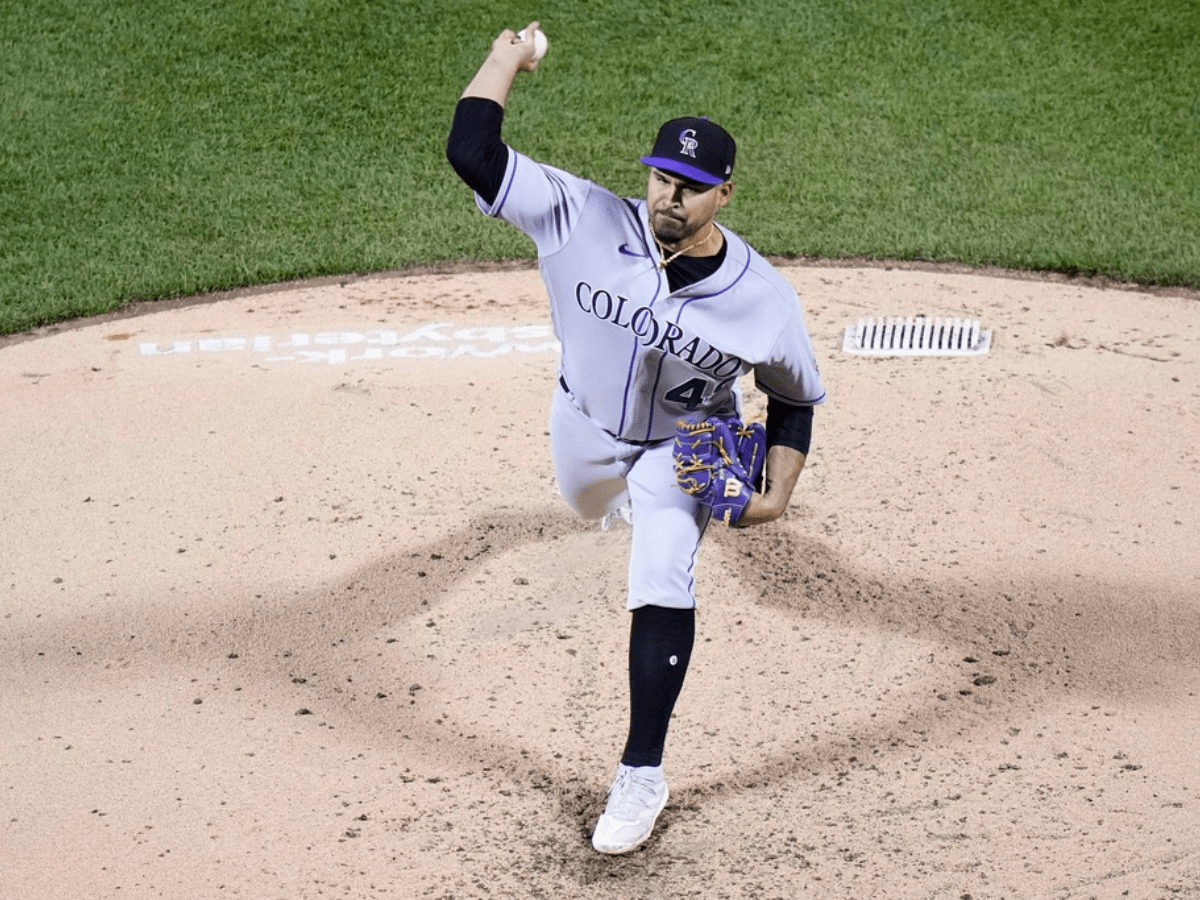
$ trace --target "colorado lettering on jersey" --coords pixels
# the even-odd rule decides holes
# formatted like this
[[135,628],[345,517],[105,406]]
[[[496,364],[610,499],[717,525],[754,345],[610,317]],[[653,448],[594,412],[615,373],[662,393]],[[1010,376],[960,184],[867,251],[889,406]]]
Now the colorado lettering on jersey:
[[631,332],[644,347],[655,349],[679,358],[719,380],[738,374],[745,364],[739,357],[724,353],[672,321],[661,322],[647,305],[634,308],[629,299],[602,289],[595,289],[587,282],[579,281],[575,289],[576,303],[583,312],[609,324]]

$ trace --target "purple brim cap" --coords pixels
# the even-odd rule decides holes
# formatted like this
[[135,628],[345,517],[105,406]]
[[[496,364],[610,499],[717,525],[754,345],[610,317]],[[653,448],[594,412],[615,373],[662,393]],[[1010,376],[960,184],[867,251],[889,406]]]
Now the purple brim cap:
[[642,163],[699,183],[715,186],[723,183],[724,179],[715,177],[700,169],[672,158],[656,157],[647,156],[639,158]]
[[650,153],[640,159],[642,163],[696,183],[712,186],[720,185],[731,177],[736,156],[736,143],[725,129],[705,117],[686,116],[670,120],[662,125]]

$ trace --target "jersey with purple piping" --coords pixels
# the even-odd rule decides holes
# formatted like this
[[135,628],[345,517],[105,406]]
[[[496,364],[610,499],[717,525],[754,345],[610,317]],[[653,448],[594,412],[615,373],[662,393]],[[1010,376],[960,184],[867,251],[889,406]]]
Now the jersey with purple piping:
[[509,222],[529,236],[537,246],[539,267],[549,295],[553,326],[562,346],[561,375],[578,407],[604,429],[624,440],[638,442],[673,439],[677,419],[740,414],[739,378],[753,369],[757,388],[792,405],[820,404],[826,398],[799,299],[791,285],[738,235],[718,224],[727,243],[726,260],[714,274],[673,294],[657,265],[658,253],[650,230],[644,201],[623,199],[594,183],[538,162],[509,148],[507,171],[494,204],[475,197],[481,212]]

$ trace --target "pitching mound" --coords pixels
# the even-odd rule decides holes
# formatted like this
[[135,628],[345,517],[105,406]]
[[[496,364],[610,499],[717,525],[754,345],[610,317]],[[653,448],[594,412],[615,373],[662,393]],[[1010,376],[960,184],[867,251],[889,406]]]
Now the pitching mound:
[[[697,646],[666,751],[673,797],[651,841],[627,858],[599,857],[588,843],[625,736],[625,530],[604,531],[574,519],[556,494],[545,431],[557,356],[539,276],[528,266],[377,276],[249,291],[51,331],[0,348],[2,561],[0,565],[0,786],[5,811],[0,866],[11,897],[483,898],[983,898],[1200,896],[1200,564],[1200,303],[1191,295],[959,271],[795,263],[781,268],[801,293],[831,400],[817,412],[813,454],[785,519],[744,533],[713,527],[700,566]],[[880,358],[841,352],[845,327],[865,316],[917,315],[976,318],[993,336],[980,356]]]

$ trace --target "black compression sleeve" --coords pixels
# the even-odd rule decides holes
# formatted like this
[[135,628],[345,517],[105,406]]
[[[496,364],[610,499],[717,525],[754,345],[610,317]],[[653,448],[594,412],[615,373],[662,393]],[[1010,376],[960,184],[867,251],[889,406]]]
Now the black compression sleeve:
[[646,606],[633,610],[630,634],[629,653],[630,725],[621,763],[635,767],[661,765],[664,746],[673,710],[684,681],[695,639],[695,610]]
[[468,97],[460,100],[456,107],[452,127],[447,141],[446,156],[451,165],[464,182],[488,204],[494,203],[504,179],[508,161],[508,149],[501,139],[501,130],[504,114],[503,107],[491,99]]
[[770,397],[768,401],[766,426],[768,447],[779,444],[793,448],[807,455],[811,444],[813,417],[813,409],[812,405],[802,406],[795,406]]

